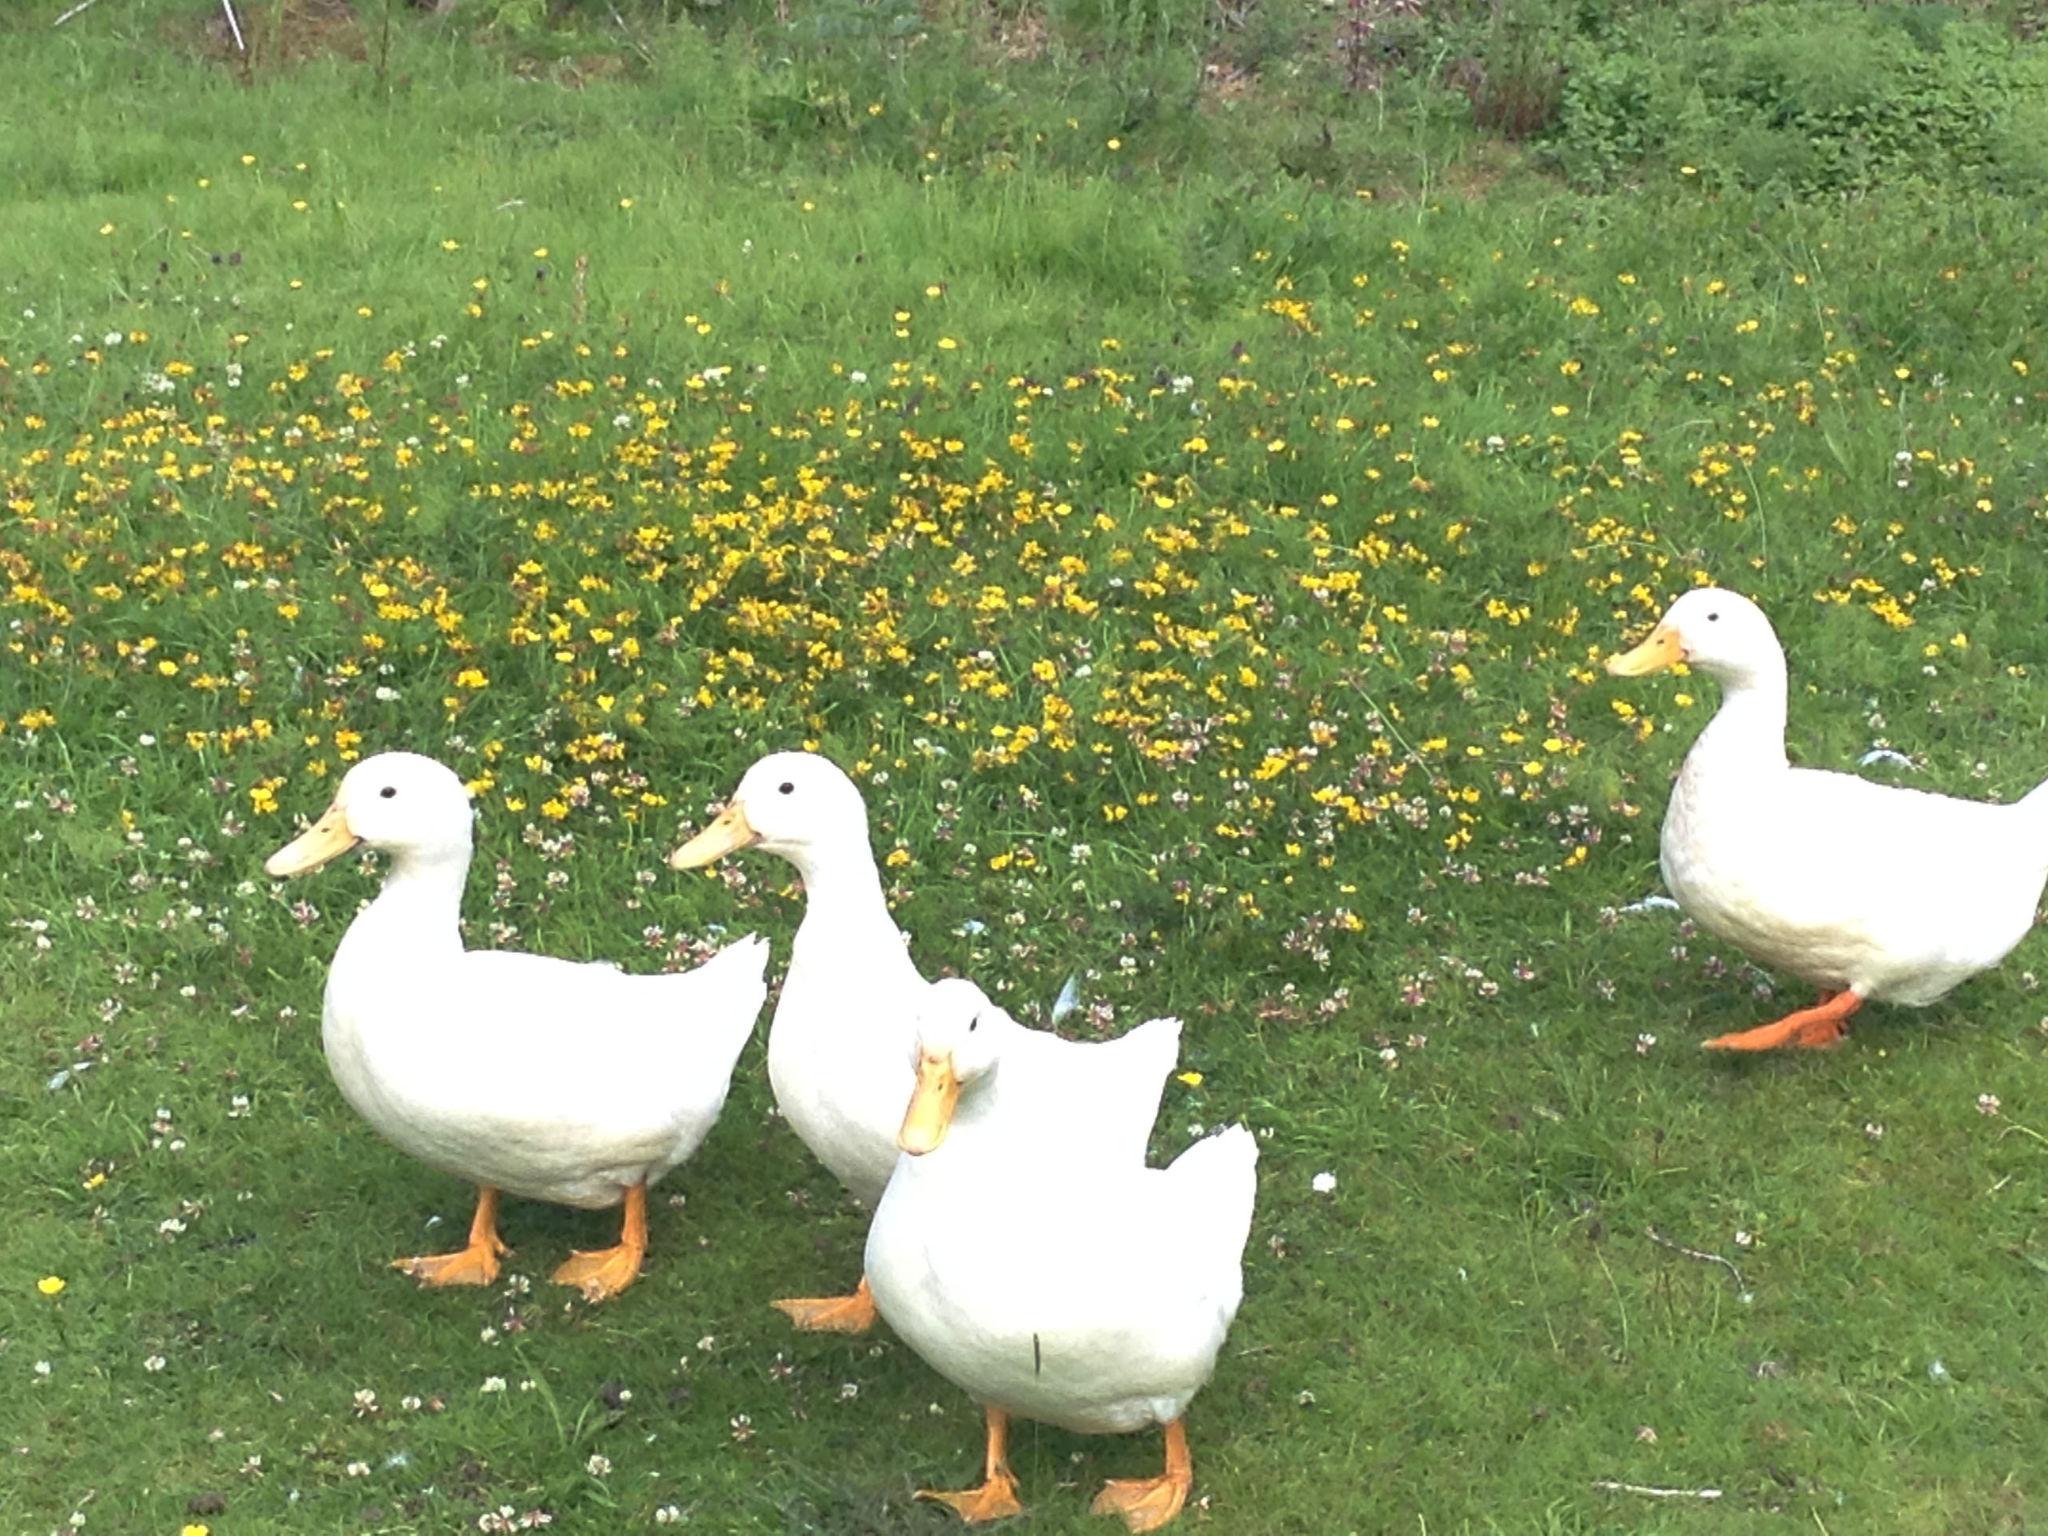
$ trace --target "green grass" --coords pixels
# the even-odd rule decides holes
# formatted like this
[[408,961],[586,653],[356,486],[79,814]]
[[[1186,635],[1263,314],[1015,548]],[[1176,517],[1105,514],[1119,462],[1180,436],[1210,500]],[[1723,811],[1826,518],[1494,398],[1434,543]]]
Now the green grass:
[[[794,1338],[764,1300],[852,1277],[861,1221],[771,1113],[757,1043],[707,1147],[662,1189],[646,1279],[606,1309],[566,1300],[541,1277],[611,1219],[515,1204],[504,1224],[532,1290],[422,1296],[383,1266],[466,1220],[468,1192],[387,1150],[339,1101],[316,1041],[323,964],[370,878],[346,867],[279,891],[257,869],[354,754],[402,744],[441,755],[481,786],[472,936],[653,967],[683,938],[753,926],[785,948],[801,906],[779,866],[743,857],[724,878],[673,876],[659,858],[765,748],[812,740],[863,774],[901,918],[927,970],[970,969],[1037,1020],[1071,970],[1111,1031],[1170,1010],[1190,1023],[1156,1146],[1237,1118],[1268,1134],[1239,1324],[1191,1420],[1202,1528],[1229,1532],[2020,1531],[2040,1522],[2043,1284],[2040,941],[1927,1014],[1874,1009],[1835,1055],[1728,1064],[1693,1049],[1791,997],[1655,911],[1655,829],[1670,772],[1714,701],[1697,678],[1615,685],[1596,663],[1700,574],[1756,593],[1793,654],[1795,755],[1840,766],[1881,740],[1916,757],[1915,784],[2010,797],[2047,770],[2037,208],[1924,188],[1811,204],[1712,188],[1674,166],[1629,198],[1568,195],[1419,86],[1383,105],[1309,82],[1199,106],[1173,8],[1117,7],[1091,25],[1171,25],[1163,49],[1003,65],[979,18],[916,46],[741,17],[643,30],[599,69],[587,34],[469,43],[402,15],[389,55],[234,73],[185,47],[200,8],[108,0],[54,36],[36,16],[0,26],[0,125],[22,171],[0,235],[0,840],[0,997],[0,1504],[19,1528],[451,1532],[504,1505],[575,1532],[645,1529],[671,1503],[703,1531],[945,1532],[912,1489],[967,1483],[980,1453],[975,1410],[892,1341]],[[1024,1429],[1015,1450],[1032,1532],[1083,1532],[1095,1482],[1149,1468],[1157,1446]],[[1595,1479],[1726,1491],[1712,1507],[1596,1492]],[[1743,1279],[1658,1246],[1650,1232],[1733,1259]]]

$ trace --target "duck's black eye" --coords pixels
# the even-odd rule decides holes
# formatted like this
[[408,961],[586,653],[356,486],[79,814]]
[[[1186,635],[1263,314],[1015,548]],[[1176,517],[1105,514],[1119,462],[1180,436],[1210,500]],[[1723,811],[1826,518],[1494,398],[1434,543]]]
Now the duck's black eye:
[[1709,622],[1717,622],[1720,616],[1718,612],[1715,612],[1708,615]]
[[397,793],[396,787],[386,786],[380,792],[380,797],[388,800],[395,797]]
[[785,781],[779,785],[778,792],[783,795],[789,795],[793,793],[795,787],[793,783]]

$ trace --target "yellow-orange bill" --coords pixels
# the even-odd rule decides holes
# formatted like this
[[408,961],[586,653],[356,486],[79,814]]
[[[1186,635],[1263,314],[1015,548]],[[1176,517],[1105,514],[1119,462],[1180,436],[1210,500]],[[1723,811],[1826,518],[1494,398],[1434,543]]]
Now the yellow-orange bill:
[[921,1056],[918,1068],[917,1085],[897,1138],[899,1148],[910,1155],[921,1156],[934,1150],[944,1141],[961,1091],[951,1054],[937,1055],[927,1053]]
[[1684,658],[1682,646],[1677,633],[1660,624],[1645,640],[1630,651],[1610,657],[1605,664],[1609,674],[1620,677],[1636,677],[1651,674],[1681,662]]
[[361,840],[350,830],[344,808],[338,802],[329,807],[306,832],[273,854],[265,861],[264,870],[274,878],[284,878],[311,872],[355,848]]
[[686,870],[704,866],[728,854],[760,842],[760,836],[751,826],[741,805],[734,801],[697,835],[671,853],[668,861],[672,869]]

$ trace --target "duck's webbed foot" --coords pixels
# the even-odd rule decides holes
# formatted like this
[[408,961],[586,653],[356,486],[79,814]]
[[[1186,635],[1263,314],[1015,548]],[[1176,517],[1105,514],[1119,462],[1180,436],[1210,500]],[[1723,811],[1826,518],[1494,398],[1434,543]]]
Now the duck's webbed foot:
[[1723,1035],[1704,1042],[1704,1049],[1755,1052],[1784,1048],[1827,1049],[1838,1045],[1849,1034],[1848,1018],[1862,1006],[1863,998],[1850,989],[1832,994],[1824,994],[1816,1005],[1792,1013],[1772,1023],[1741,1032]]

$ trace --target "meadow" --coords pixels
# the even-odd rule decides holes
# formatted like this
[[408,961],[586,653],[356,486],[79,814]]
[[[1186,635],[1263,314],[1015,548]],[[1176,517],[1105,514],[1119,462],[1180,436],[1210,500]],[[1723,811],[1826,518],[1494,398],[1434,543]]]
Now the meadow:
[[[350,862],[284,887],[259,870],[360,755],[402,745],[449,761],[477,793],[471,942],[674,967],[749,929],[786,951],[802,902],[783,865],[749,855],[685,876],[662,864],[764,750],[811,745],[862,780],[897,914],[927,972],[968,971],[1031,1023],[1075,977],[1080,1037],[1176,1012],[1188,1027],[1154,1152],[1235,1120],[1261,1136],[1261,1194],[1238,1325],[1189,1421],[1198,1485],[1183,1528],[1238,1533],[1725,1531],[2022,1532],[2048,1519],[2043,941],[1927,1012],[1871,1008],[1841,1051],[1729,1062],[1696,1047],[1806,999],[1657,906],[1656,833],[1671,773],[1716,700],[1698,676],[1614,682],[1599,664],[1703,579],[1756,595],[1791,652],[1794,757],[1957,793],[2012,798],[2048,773],[2040,204],[2027,185],[1905,174],[1844,197],[1758,183],[1735,137],[1660,142],[1597,184],[1474,125],[1467,97],[1441,85],[1229,73],[1163,9],[1076,14],[1033,44],[1025,13],[863,6],[471,27],[398,9],[316,27],[257,0],[260,68],[225,53],[201,3],[105,0],[59,32],[21,6],[0,21],[0,124],[12,168],[0,252],[0,1113],[0,1526],[19,1532],[946,1532],[914,1488],[964,1486],[979,1464],[978,1412],[891,1339],[796,1336],[766,1300],[855,1268],[863,1220],[773,1115],[756,1039],[710,1142],[657,1192],[646,1276],[604,1308],[545,1284],[566,1249],[609,1241],[613,1217],[508,1204],[509,1274],[495,1290],[422,1294],[385,1265],[460,1230],[471,1192],[386,1148],[340,1101],[318,1047],[324,964],[376,871]],[[1020,1427],[1012,1448],[1032,1533],[1114,1530],[1084,1512],[1099,1479],[1151,1470],[1157,1446]]]

